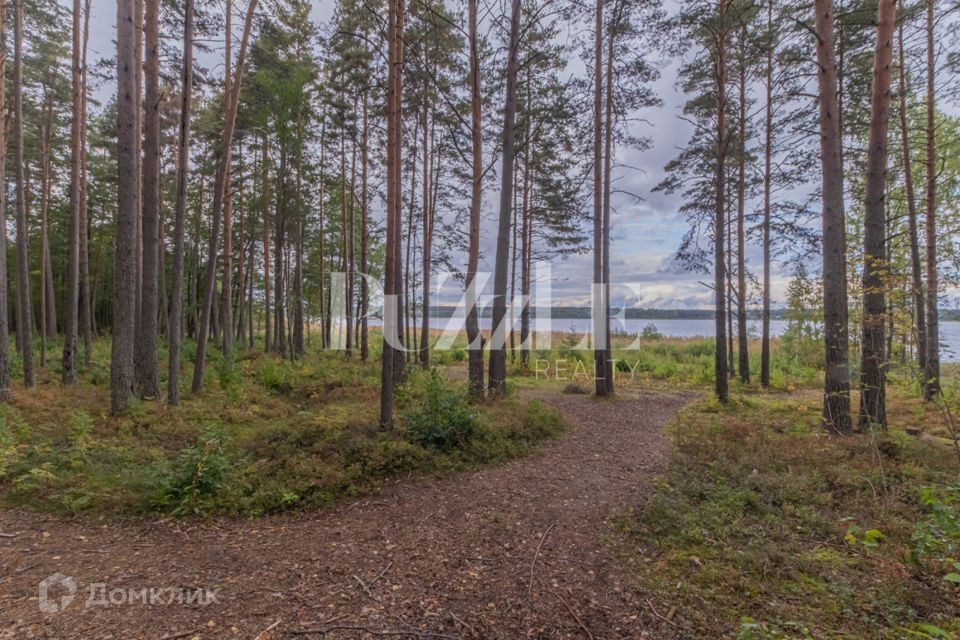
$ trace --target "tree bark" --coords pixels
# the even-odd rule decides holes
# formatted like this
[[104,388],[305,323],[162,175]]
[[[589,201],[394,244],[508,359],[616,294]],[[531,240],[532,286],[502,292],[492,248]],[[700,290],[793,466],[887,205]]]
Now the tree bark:
[[[223,209],[223,245],[221,295],[221,307],[223,330],[222,352],[225,359],[230,360],[232,356],[233,339],[232,278],[233,240],[233,210],[232,149],[224,147],[224,155],[231,159],[226,164],[226,173],[224,182]],[[224,61],[225,65],[224,86],[224,97],[231,96],[232,42],[232,0],[226,0],[225,43]]]
[[23,99],[23,41],[24,15],[23,0],[17,0],[15,4],[14,55],[13,91],[15,128],[14,133],[15,152],[18,266],[17,271],[18,313],[17,332],[22,351],[24,386],[28,388],[35,388],[36,382],[33,361],[32,338],[32,318],[28,251],[29,245],[26,206],[26,187],[24,145]]
[[[11,400],[11,375],[9,353],[9,323],[7,261],[8,250],[7,235],[7,208],[6,169],[8,157],[7,140],[7,125],[5,118],[0,124],[0,184],[3,188],[0,194],[0,401],[5,402]],[[6,33],[6,3],[0,3],[0,105],[6,105],[7,51],[8,42]]]
[[484,379],[483,345],[478,322],[476,279],[479,260],[480,226],[480,211],[482,195],[482,139],[478,28],[478,0],[468,0],[468,22],[470,57],[469,81],[471,89],[471,193],[469,213],[469,241],[465,299],[466,309],[465,327],[468,341],[468,364],[469,394],[473,399],[483,397]]
[[903,27],[901,23],[898,32],[899,72],[898,76],[899,116],[902,150],[904,193],[906,199],[910,253],[913,312],[913,332],[917,347],[918,367],[922,375],[926,375],[926,341],[927,337],[924,286],[918,235],[917,212],[912,167],[911,148],[907,117],[906,65],[903,42]]
[[263,249],[264,260],[263,264],[264,296],[263,310],[264,318],[264,351],[268,354],[271,350],[271,332],[270,285],[270,211],[269,170],[268,166],[269,150],[269,143],[267,133],[263,131],[263,145],[261,165],[262,181]]
[[168,402],[172,405],[178,405],[180,400],[179,385],[181,334],[183,307],[185,237],[189,168],[190,127],[192,104],[193,60],[194,0],[186,0],[184,18],[183,47],[183,67],[181,73],[181,86],[180,117],[178,131],[176,190],[174,233],[173,287],[167,331],[169,356],[168,371]]
[[[727,27],[722,27],[716,35],[716,68],[715,72],[717,121],[716,142],[714,246],[715,296],[715,392],[719,400],[724,403],[728,401],[728,362],[726,350],[726,277],[724,239],[726,233],[725,210],[725,169],[727,148],[726,125],[726,77],[727,73],[726,50]],[[719,8],[721,21],[725,21],[729,0],[720,0]]]
[[65,324],[65,334],[61,365],[62,365],[61,380],[64,385],[72,385],[77,383],[76,358],[78,337],[79,299],[80,224],[81,186],[83,95],[81,56],[81,0],[73,0],[71,77],[72,95],[71,141],[69,200],[69,216]]
[[821,153],[823,220],[823,284],[825,371],[823,415],[825,426],[844,435],[851,431],[850,404],[850,384],[848,364],[848,323],[845,218],[843,184],[843,167],[836,59],[834,51],[834,20],[832,0],[814,0],[816,51],[818,67],[819,112]]
[[385,256],[384,301],[384,336],[381,373],[380,423],[382,428],[393,431],[393,399],[396,359],[393,337],[397,335],[398,327],[397,299],[398,271],[394,268],[400,243],[399,222],[401,203],[401,167],[400,146],[402,139],[401,101],[402,85],[402,31],[404,7],[404,0],[388,0],[388,85],[387,108],[387,220]]
[[231,89],[224,115],[224,129],[221,156],[215,176],[213,203],[211,214],[212,222],[208,268],[204,288],[200,321],[197,333],[197,348],[192,387],[194,393],[199,392],[202,388],[208,334],[216,286],[216,258],[219,241],[220,221],[226,187],[231,165],[231,150],[237,110],[245,63],[245,57],[255,11],[258,0],[250,0],[245,20],[243,34],[234,76],[231,81]]
[[879,0],[871,98],[871,114],[868,146],[864,225],[864,258],[863,287],[864,305],[861,350],[860,399],[859,426],[864,429],[875,426],[886,429],[887,424],[885,406],[886,350],[885,336],[886,308],[884,276],[889,268],[887,261],[885,208],[886,197],[887,155],[893,35],[896,18],[896,0]]
[[111,369],[111,406],[114,413],[124,411],[133,392],[134,376],[134,361],[136,273],[137,179],[136,142],[139,132],[137,127],[136,72],[134,6],[136,0],[118,0],[117,7],[118,148],[117,153],[118,204],[116,218],[114,262],[114,276]]
[[926,93],[926,204],[925,226],[926,246],[926,311],[927,315],[926,364],[924,398],[931,401],[940,391],[939,317],[938,308],[938,295],[936,209],[936,178],[935,83],[934,0],[927,0],[926,23],[927,46]]
[[595,392],[597,396],[607,396],[606,365],[606,345],[608,338],[606,334],[606,312],[608,305],[604,298],[605,290],[602,274],[603,261],[603,115],[602,75],[603,71],[603,22],[604,0],[596,0],[594,41],[593,150],[593,289],[592,301]]
[[160,0],[143,0],[145,4],[145,70],[146,89],[143,122],[143,149],[141,191],[141,237],[142,247],[141,264],[140,313],[137,331],[135,362],[136,374],[136,393],[142,399],[156,399],[159,395],[159,379],[157,349],[157,333],[159,268],[160,182],[160,71],[159,26]]
[[513,176],[515,160],[515,132],[517,80],[521,5],[520,0],[511,0],[509,43],[504,105],[504,121],[502,133],[502,159],[500,205],[494,279],[494,292],[488,387],[491,398],[502,398],[506,396],[506,325],[507,286]]
[[770,290],[771,266],[771,209],[772,163],[773,111],[773,64],[775,45],[773,26],[773,3],[767,3],[767,29],[772,41],[767,44],[765,86],[766,98],[765,103],[763,193],[762,248],[763,254],[762,327],[760,381],[762,387],[770,387],[770,318],[771,294]]
[[[749,384],[750,380],[746,301],[747,296],[746,277],[745,232],[746,174],[747,117],[746,110],[746,91],[747,83],[745,42],[740,42],[741,53],[740,57],[739,82],[738,126],[740,135],[739,146],[737,195],[737,282],[738,366],[741,383]],[[740,40],[746,40],[746,27],[742,27],[740,34]]]
[[365,276],[368,268],[368,165],[369,159],[368,146],[369,138],[368,124],[369,97],[366,88],[363,94],[362,121],[362,143],[360,204],[361,212],[361,231],[360,262],[361,280],[360,284],[361,310],[360,316],[361,328],[360,342],[361,360],[366,361],[369,356],[368,321],[367,317],[369,302],[368,284]]
[[83,360],[85,366],[89,366],[92,359],[94,324],[89,265],[89,230],[88,207],[87,148],[87,99],[88,73],[87,64],[89,33],[90,8],[91,0],[85,0],[83,38],[81,57],[81,86],[82,84],[80,161],[79,244],[79,279],[80,331],[83,336],[84,351]]

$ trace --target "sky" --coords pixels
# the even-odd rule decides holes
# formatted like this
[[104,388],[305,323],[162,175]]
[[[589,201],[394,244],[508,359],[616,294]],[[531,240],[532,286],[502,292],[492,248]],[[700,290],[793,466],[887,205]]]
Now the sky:
[[[646,110],[641,113],[646,122],[637,124],[638,134],[652,137],[653,147],[642,151],[622,146],[616,150],[615,188],[641,196],[641,200],[618,194],[614,194],[611,236],[611,302],[613,306],[628,305],[649,308],[712,309],[712,293],[702,281],[713,277],[676,269],[671,260],[687,227],[682,215],[678,213],[680,196],[652,192],[653,187],[664,177],[664,166],[686,142],[691,133],[690,125],[679,117],[686,96],[676,87],[676,62],[666,61],[661,77],[655,82],[655,90],[663,102],[663,106]],[[554,304],[589,305],[593,254],[583,253],[552,262],[552,295]],[[110,0],[92,0],[90,55],[92,61],[113,55],[114,49],[116,3]],[[482,270],[491,270],[495,251],[496,186],[489,185],[485,193]],[[789,279],[780,265],[774,263],[771,287],[774,307],[783,306],[785,289]],[[312,18],[317,25],[324,25],[332,16],[333,0],[320,0],[313,3]],[[752,247],[747,256],[748,270],[760,272],[759,247]],[[632,289],[617,287],[616,283],[632,283]],[[100,89],[109,92],[113,88],[108,86]]]

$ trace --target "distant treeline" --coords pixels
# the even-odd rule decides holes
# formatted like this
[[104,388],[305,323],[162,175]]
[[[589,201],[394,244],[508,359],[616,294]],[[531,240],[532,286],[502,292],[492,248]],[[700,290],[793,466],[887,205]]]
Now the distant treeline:
[[[628,308],[625,313],[627,319],[670,320],[712,320],[715,316],[713,310],[691,309],[665,309],[643,308]],[[591,307],[555,306],[550,309],[548,314],[546,309],[532,309],[532,316],[550,316],[555,319],[591,319]],[[456,306],[435,306],[431,308],[431,316],[437,318],[448,318],[454,315]],[[944,321],[960,321],[960,309],[940,309],[940,318]],[[787,320],[791,311],[787,309],[771,309],[771,318],[775,320]],[[761,320],[761,310],[748,310],[748,318],[752,320]],[[487,306],[481,310],[481,317],[491,317],[491,307]],[[620,309],[612,308],[611,313],[615,315],[620,314]]]

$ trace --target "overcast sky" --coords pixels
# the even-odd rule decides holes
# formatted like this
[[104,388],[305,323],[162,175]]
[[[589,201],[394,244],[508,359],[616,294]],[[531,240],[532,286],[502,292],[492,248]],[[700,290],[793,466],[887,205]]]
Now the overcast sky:
[[[692,129],[679,116],[685,97],[675,86],[676,64],[667,63],[655,88],[664,105],[641,113],[647,123],[637,124],[639,134],[652,137],[653,148],[643,151],[622,147],[617,150],[617,163],[622,167],[614,172],[618,190],[640,195],[643,201],[624,195],[615,195],[612,234],[611,279],[613,283],[634,283],[639,297],[622,289],[612,291],[612,303],[617,306],[624,302],[641,307],[672,308],[711,308],[713,293],[701,282],[704,276],[672,268],[670,259],[678,247],[687,225],[678,211],[680,197],[651,192],[653,187],[663,178],[665,164],[689,138]],[[588,304],[592,269],[592,256],[588,253],[552,262],[554,304]],[[112,56],[114,45],[116,3],[109,0],[93,0],[91,23],[91,60]],[[491,270],[495,253],[496,201],[495,185],[488,185],[483,234],[485,261],[481,268]],[[775,265],[772,286],[774,306],[782,306],[787,279],[779,265]],[[331,0],[321,0],[313,4],[312,19],[320,26],[331,18],[333,4]],[[748,252],[748,268],[755,272],[760,272],[759,247],[752,247]],[[104,87],[100,90],[109,92],[113,87]]]

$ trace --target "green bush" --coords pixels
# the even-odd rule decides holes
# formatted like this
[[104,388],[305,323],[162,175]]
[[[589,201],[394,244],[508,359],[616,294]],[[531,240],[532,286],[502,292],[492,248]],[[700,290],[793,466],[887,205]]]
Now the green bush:
[[224,483],[227,476],[233,465],[223,448],[225,433],[221,426],[215,425],[204,430],[198,438],[196,443],[184,450],[174,470],[161,475],[156,503],[159,508],[170,508],[174,515],[203,514],[206,506]]
[[466,399],[449,388],[441,375],[434,369],[430,373],[426,383],[426,392],[421,404],[415,406],[404,415],[405,437],[410,442],[436,451],[447,452],[464,447],[474,436],[476,429],[476,414]]

